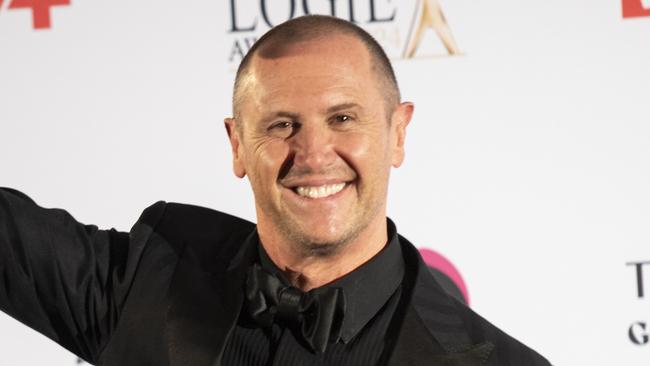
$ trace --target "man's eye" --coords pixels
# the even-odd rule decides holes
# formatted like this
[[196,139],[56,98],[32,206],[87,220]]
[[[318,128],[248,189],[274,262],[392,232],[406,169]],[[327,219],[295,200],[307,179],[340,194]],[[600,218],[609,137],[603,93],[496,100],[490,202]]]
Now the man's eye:
[[290,122],[286,121],[282,121],[274,124],[269,128],[274,129],[287,129],[292,127],[294,125]]
[[296,132],[299,127],[299,123],[288,121],[282,121],[271,124],[268,128],[268,135],[281,138],[287,138],[291,136]]
[[334,122],[338,123],[342,123],[350,121],[352,119],[347,115],[336,115],[334,118]]

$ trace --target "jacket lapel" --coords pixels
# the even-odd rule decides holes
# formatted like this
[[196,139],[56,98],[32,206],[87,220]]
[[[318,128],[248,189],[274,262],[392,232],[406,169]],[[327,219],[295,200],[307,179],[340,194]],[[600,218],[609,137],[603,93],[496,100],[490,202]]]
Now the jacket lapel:
[[486,342],[475,345],[470,338],[460,314],[458,307],[437,283],[422,260],[416,248],[404,238],[400,236],[407,270],[403,284],[402,305],[403,313],[397,316],[393,321],[399,325],[396,330],[397,335],[392,352],[389,358],[388,365],[393,366],[417,366],[421,365],[436,366],[479,366],[486,365],[494,346],[491,342]]
[[[438,345],[433,343],[435,338],[425,329],[419,319],[405,319],[405,328],[410,330],[400,334],[387,364],[389,366],[483,366],[488,365],[487,361],[494,347],[493,343],[487,342],[476,345],[470,346],[467,350],[447,352]],[[414,317],[413,313],[409,311],[412,315],[406,317]]]
[[205,268],[205,258],[200,258],[190,245],[186,247],[180,260],[172,281],[170,291],[172,295],[171,304],[167,314],[166,336],[168,341],[169,360],[170,366],[200,366],[205,365],[218,366],[228,338],[237,321],[243,302],[243,288],[247,269],[253,257],[255,247],[253,239],[257,237],[255,231],[242,243],[239,251],[233,258],[217,259],[211,268]]

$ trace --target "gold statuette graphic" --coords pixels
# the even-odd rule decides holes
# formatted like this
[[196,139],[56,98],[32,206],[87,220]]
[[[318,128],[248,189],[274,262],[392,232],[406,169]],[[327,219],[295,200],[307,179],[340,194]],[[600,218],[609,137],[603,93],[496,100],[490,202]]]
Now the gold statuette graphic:
[[418,0],[415,10],[414,17],[411,28],[403,55],[404,58],[412,58],[420,45],[425,31],[429,28],[433,28],[450,55],[456,55],[460,53],[441,8],[437,0]]

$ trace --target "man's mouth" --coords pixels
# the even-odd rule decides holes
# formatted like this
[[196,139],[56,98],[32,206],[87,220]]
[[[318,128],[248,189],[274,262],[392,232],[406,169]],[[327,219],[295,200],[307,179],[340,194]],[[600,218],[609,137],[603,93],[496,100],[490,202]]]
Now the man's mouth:
[[345,188],[346,184],[344,181],[340,183],[332,184],[326,184],[318,186],[301,186],[295,187],[295,192],[300,196],[314,199],[327,197],[335,194],[339,192]]

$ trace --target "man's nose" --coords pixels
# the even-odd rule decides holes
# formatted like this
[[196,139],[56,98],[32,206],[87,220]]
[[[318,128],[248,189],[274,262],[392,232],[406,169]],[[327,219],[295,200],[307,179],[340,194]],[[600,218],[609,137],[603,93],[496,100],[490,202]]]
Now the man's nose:
[[305,168],[309,171],[316,172],[321,171],[325,168],[333,164],[336,158],[336,154],[334,149],[332,132],[325,126],[320,126],[306,123],[302,125],[299,131],[291,138],[292,148],[295,152],[294,159],[294,164],[298,167]]

